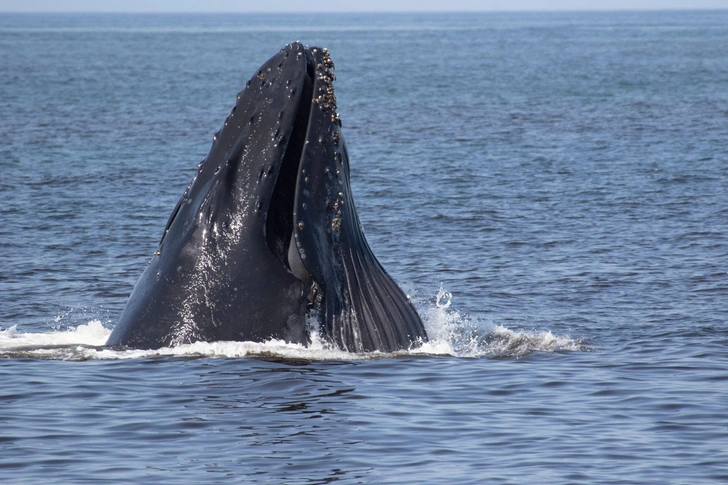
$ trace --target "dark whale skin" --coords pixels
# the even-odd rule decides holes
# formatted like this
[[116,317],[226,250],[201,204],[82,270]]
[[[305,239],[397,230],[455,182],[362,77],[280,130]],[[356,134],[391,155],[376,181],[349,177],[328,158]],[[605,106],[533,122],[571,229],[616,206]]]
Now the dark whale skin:
[[381,266],[367,244],[354,205],[349,180],[349,161],[333,90],[333,64],[327,50],[295,43],[288,45],[259,68],[246,85],[221,130],[214,135],[212,147],[172,213],[157,250],[133,290],[107,345],[151,349],[203,341],[265,341],[273,338],[307,345],[310,325],[316,322],[322,337],[340,349],[355,352],[404,350],[427,340],[425,329],[411,302]]

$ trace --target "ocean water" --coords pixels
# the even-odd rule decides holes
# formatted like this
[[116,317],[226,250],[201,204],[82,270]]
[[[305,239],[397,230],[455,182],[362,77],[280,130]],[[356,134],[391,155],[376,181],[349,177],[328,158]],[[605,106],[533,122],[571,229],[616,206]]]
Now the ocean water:
[[[728,11],[634,13],[351,15],[0,15],[0,483],[58,483],[467,484],[695,484],[728,482]],[[309,349],[277,341],[200,343],[161,351],[113,350],[102,347],[156,245],[168,217],[249,75],[285,44],[295,40],[330,48],[337,69],[336,95],[351,159],[353,193],[371,248],[391,274],[414,299],[432,340],[423,349],[395,354],[348,355],[316,341]]]

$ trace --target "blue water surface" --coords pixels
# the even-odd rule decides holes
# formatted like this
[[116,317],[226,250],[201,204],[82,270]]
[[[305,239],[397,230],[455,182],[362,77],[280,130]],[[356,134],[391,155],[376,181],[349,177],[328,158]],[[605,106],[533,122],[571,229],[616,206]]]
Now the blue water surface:
[[[666,484],[725,483],[728,471],[728,11],[633,13],[182,15],[0,15],[0,482],[5,483],[179,483]],[[294,41],[328,47],[336,64],[336,94],[351,160],[353,193],[371,248],[393,277],[414,297],[434,344],[424,351],[369,357],[272,343],[213,345],[151,353],[104,350],[103,344],[161,236],[165,222],[249,76],[284,44]]]

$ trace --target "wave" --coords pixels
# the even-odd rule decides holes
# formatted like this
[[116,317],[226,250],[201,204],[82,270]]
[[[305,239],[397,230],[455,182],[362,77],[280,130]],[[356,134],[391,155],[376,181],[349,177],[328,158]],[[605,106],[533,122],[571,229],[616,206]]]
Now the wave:
[[478,321],[451,309],[452,295],[441,287],[433,301],[421,302],[417,305],[429,337],[429,341],[415,346],[411,349],[392,353],[375,352],[363,354],[351,353],[332,347],[315,332],[311,333],[311,343],[307,346],[276,340],[261,342],[201,342],[152,350],[122,349],[108,348],[103,345],[112,331],[96,319],[69,329],[44,332],[19,332],[16,326],[0,331],[0,358],[29,358],[63,360],[110,360],[148,358],[160,356],[241,358],[245,357],[300,360],[365,360],[409,356],[452,356],[466,358],[520,358],[535,352],[569,352],[590,350],[584,341],[566,336],[555,336],[550,331],[532,332],[511,330],[501,325]]

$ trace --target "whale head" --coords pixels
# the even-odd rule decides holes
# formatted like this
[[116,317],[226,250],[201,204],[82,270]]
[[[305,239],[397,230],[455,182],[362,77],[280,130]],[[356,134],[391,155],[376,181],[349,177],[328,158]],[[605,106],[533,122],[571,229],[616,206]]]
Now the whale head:
[[197,341],[278,339],[307,344],[310,325],[316,323],[322,336],[334,345],[348,351],[394,351],[427,339],[425,330],[411,302],[381,266],[367,244],[354,205],[349,179],[349,159],[341,128],[333,87],[334,65],[327,50],[291,43],[261,66],[237,95],[236,103],[215,136],[209,152],[171,214],[156,252],[134,289],[108,344],[153,348]]

